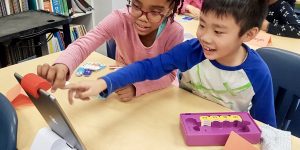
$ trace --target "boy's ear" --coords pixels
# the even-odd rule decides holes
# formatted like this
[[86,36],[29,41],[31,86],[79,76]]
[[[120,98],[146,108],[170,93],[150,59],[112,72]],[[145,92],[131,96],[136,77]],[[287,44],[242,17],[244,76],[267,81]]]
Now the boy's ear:
[[255,39],[255,37],[259,32],[260,31],[258,27],[254,27],[250,29],[245,33],[244,33],[243,37],[242,35],[243,42],[247,42],[252,40],[254,37]]

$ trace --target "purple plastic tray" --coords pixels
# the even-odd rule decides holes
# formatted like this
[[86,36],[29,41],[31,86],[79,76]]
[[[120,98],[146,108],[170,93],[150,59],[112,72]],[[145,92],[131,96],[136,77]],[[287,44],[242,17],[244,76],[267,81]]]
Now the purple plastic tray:
[[[261,131],[248,112],[224,112],[222,113],[186,113],[180,114],[180,123],[183,136],[187,145],[192,146],[221,146],[225,145],[231,131],[235,132],[253,144],[260,143]],[[218,116],[221,115],[238,115],[242,118],[242,122],[237,121],[231,122],[227,121],[221,122],[212,122],[211,126],[201,126],[200,116]]]

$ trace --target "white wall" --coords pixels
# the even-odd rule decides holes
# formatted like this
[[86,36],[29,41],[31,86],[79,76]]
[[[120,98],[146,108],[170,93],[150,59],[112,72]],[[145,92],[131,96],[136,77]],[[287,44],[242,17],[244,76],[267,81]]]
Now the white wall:
[[[126,8],[127,0],[91,0],[92,5],[94,9],[93,12],[92,17],[93,15],[93,26],[95,26],[103,19],[114,10],[117,9]],[[102,54],[106,55],[106,47],[105,43],[97,49],[97,53],[98,52]]]
[[126,8],[126,4],[128,3],[127,0],[112,0],[112,10],[124,8]]
[[[106,16],[111,12],[112,4],[110,0],[93,0],[93,8],[94,6],[93,15],[93,25],[95,26]],[[96,51],[102,54],[106,55],[106,47],[105,42],[103,45],[99,47]]]

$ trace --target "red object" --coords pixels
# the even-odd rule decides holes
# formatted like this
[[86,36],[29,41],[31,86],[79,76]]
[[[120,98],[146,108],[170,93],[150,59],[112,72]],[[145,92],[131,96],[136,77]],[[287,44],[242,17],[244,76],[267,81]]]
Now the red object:
[[31,73],[29,73],[22,78],[21,83],[22,88],[27,92],[37,99],[39,98],[38,90],[41,89],[45,90],[46,91],[50,89],[51,88],[51,84],[46,80],[42,78],[35,74]]
[[33,104],[29,98],[29,97],[23,94],[20,94],[11,102],[14,107],[16,108],[22,106],[28,105],[32,105]]

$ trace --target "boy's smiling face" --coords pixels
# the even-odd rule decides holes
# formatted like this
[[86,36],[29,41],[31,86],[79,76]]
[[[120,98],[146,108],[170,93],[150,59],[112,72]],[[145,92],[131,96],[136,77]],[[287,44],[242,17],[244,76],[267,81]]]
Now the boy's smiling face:
[[232,15],[228,15],[218,16],[213,12],[208,12],[200,15],[200,22],[197,33],[198,40],[199,40],[202,46],[205,57],[210,60],[215,60],[224,65],[229,66],[236,66],[241,64],[244,60],[247,54],[246,50],[241,46],[243,42],[250,41],[253,37],[249,37],[249,31],[239,37],[240,28],[239,23],[238,25]]

